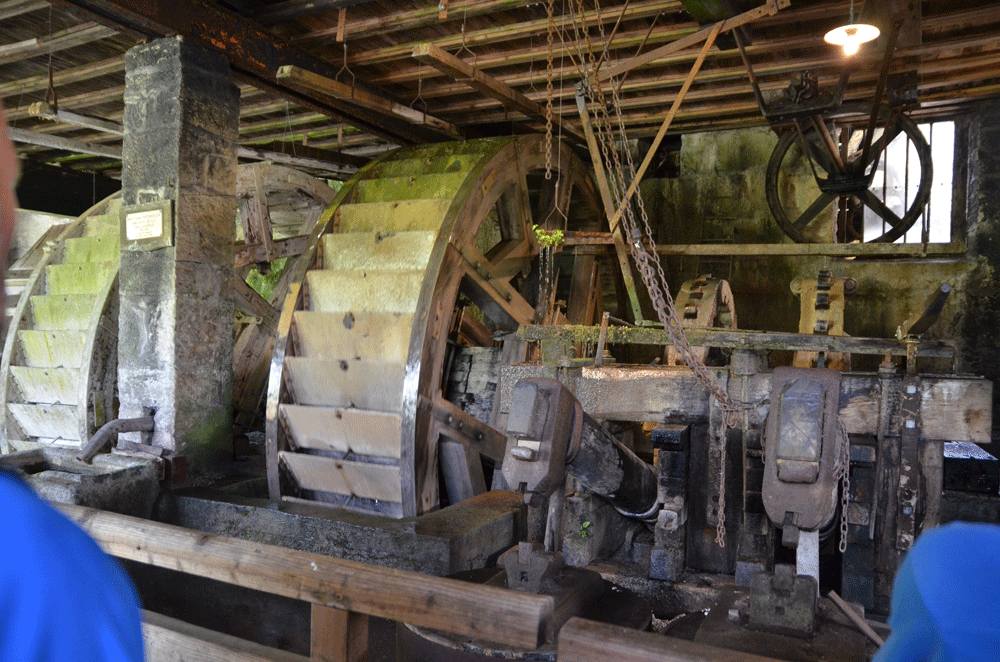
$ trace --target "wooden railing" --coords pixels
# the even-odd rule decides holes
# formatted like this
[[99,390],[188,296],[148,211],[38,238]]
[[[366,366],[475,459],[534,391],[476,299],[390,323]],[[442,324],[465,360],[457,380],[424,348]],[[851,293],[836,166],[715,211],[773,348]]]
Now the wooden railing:
[[[185,659],[228,662],[357,662],[367,654],[369,615],[514,647],[531,649],[541,645],[549,634],[554,608],[554,598],[376,566],[213,534],[73,505],[55,505],[88,532],[108,553],[116,557],[312,603],[310,657],[306,657],[254,643],[151,612],[144,612],[144,630],[149,662],[176,658],[180,651]],[[718,662],[776,662],[770,659],[573,617],[561,629],[558,640],[559,662],[637,661],[692,662],[703,659]]]

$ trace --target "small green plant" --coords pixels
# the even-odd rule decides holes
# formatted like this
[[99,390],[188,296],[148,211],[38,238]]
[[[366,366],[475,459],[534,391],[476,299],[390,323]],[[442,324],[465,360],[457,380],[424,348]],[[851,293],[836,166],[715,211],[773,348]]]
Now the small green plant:
[[536,235],[537,240],[540,246],[544,248],[552,248],[564,243],[564,235],[563,231],[558,229],[554,230],[546,230],[535,223],[532,227]]
[[580,539],[585,539],[591,534],[590,528],[593,524],[589,521],[584,521],[581,525],[580,529],[579,534]]

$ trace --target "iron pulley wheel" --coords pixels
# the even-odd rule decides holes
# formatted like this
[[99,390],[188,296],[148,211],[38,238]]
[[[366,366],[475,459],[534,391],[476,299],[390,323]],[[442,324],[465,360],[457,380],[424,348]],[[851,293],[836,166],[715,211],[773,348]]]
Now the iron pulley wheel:
[[868,116],[860,109],[855,112],[846,111],[835,117],[800,119],[781,134],[767,166],[765,188],[767,202],[774,218],[783,232],[797,242],[838,241],[894,242],[902,236],[921,218],[930,195],[933,175],[930,146],[917,125],[903,113],[893,112],[878,122],[870,138],[867,134]]

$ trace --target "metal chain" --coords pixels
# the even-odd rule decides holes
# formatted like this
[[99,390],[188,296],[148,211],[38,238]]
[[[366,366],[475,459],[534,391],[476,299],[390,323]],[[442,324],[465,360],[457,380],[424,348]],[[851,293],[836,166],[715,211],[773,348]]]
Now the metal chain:
[[841,442],[839,464],[835,472],[835,478],[839,478],[841,482],[841,512],[839,552],[846,552],[848,532],[848,510],[850,486],[850,445],[849,436],[843,420],[838,418],[838,426]]
[[[622,209],[621,224],[632,256],[638,269],[641,279],[649,294],[658,318],[666,330],[675,349],[700,382],[718,402],[725,414],[727,427],[735,427],[738,421],[738,413],[759,406],[757,402],[734,401],[714,380],[707,367],[694,352],[688,341],[674,302],[666,283],[667,279],[654,243],[652,229],[642,196],[638,195]],[[578,63],[589,101],[596,110],[595,131],[609,178],[609,185],[616,208],[621,206],[631,181],[635,179],[637,171],[631,153],[626,144],[624,151],[626,159],[623,164],[615,140],[617,134],[624,139],[627,135],[621,110],[621,103],[616,86],[610,85],[612,99],[609,105],[597,75],[598,63],[594,55],[594,47],[585,24],[581,30],[574,19],[574,28],[583,34],[592,71],[584,71],[582,55]],[[716,542],[722,547],[726,545],[725,515],[725,483],[726,451],[724,440],[721,449],[718,483],[719,506]],[[577,0],[581,24],[585,15],[581,0]],[[606,42],[603,24],[599,19],[598,24],[602,41]],[[617,128],[613,124],[608,109],[610,105],[614,112]],[[642,231],[636,218],[636,207],[641,220]],[[595,10],[600,13],[599,3],[595,0]],[[644,245],[644,238],[650,245],[649,250]]]
[[724,431],[721,446],[718,484],[719,492],[718,510],[715,542],[721,548],[725,548],[727,536],[725,526],[726,520],[725,507],[726,503],[725,494],[725,483],[726,453],[726,434]]
[[552,133],[553,68],[554,52],[553,48],[555,27],[554,18],[554,0],[549,0],[546,6],[547,14],[547,56],[546,79],[546,102],[545,111],[546,129],[545,144],[546,148],[545,161],[545,179],[550,180],[552,176]]

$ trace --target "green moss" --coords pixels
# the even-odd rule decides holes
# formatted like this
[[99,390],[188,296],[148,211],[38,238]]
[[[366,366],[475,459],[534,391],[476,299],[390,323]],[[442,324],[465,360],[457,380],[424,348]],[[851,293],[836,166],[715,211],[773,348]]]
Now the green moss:
[[247,277],[246,281],[254,291],[261,295],[265,300],[270,301],[272,294],[277,283],[288,264],[287,258],[281,258],[270,263],[270,270],[268,274],[262,275],[257,269],[253,269]]

